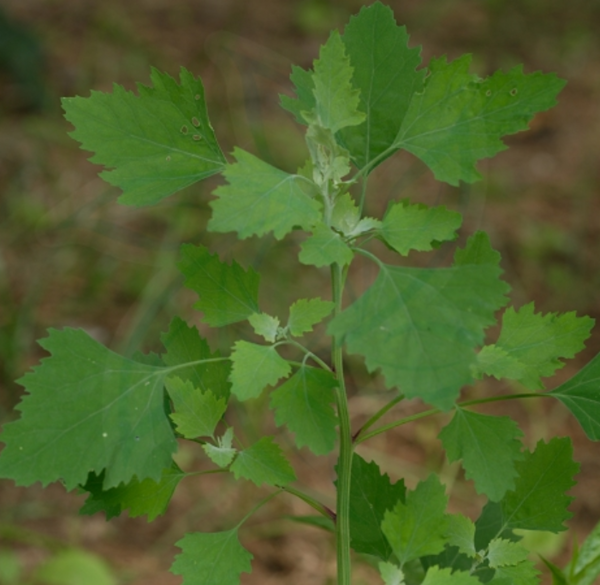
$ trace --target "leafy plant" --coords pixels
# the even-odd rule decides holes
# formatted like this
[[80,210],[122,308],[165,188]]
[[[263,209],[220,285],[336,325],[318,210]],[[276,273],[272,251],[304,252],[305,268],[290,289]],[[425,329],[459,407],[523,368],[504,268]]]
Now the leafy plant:
[[[587,317],[537,313],[533,304],[506,308],[500,315],[500,333],[494,343],[485,336],[508,303],[509,286],[501,279],[500,257],[484,232],[477,232],[456,248],[450,266],[422,268],[405,265],[409,253],[454,245],[463,218],[455,211],[403,201],[392,202],[381,219],[364,214],[370,172],[401,148],[422,160],[439,180],[455,185],[480,179],[475,163],[506,148],[500,137],[526,129],[535,113],[552,107],[564,82],[552,74],[525,74],[520,66],[482,79],[469,72],[470,57],[434,59],[422,69],[419,48],[408,48],[408,32],[396,24],[391,10],[377,1],[352,18],[342,34],[333,31],[310,70],[292,68],[295,97],[281,96],[281,104],[305,129],[310,159],[295,174],[283,171],[237,147],[230,163],[221,151],[208,118],[202,82],[182,68],[179,81],[153,69],[150,86],[138,85],[138,96],[115,84],[113,92],[63,99],[67,119],[76,127],[72,135],[107,169],[101,176],[122,190],[121,203],[137,206],[150,205],[206,177],[222,173],[226,182],[215,190],[209,231],[237,233],[240,239],[271,234],[278,240],[300,231],[306,234],[297,253],[300,264],[329,269],[331,298],[297,298],[286,316],[268,314],[258,301],[260,274],[235,262],[227,263],[203,245],[183,244],[179,265],[187,287],[196,292],[204,325],[217,328],[248,321],[256,336],[235,341],[227,356],[213,351],[197,329],[176,316],[162,339],[164,353],[120,357],[79,329],[52,330],[40,343],[51,355],[20,380],[28,392],[18,407],[22,416],[4,427],[0,475],[22,485],[61,481],[68,490],[81,489],[89,494],[82,513],[146,515],[150,521],[165,511],[180,480],[205,473],[226,472],[270,491],[235,527],[219,532],[186,534],[172,568],[189,585],[234,585],[250,569],[252,556],[240,542],[239,529],[252,513],[283,492],[299,497],[321,515],[303,520],[335,532],[339,585],[351,583],[351,549],[378,566],[384,583],[429,585],[526,584],[538,582],[538,572],[514,530],[563,531],[577,468],[569,437],[540,441],[531,452],[523,446],[521,428],[510,417],[481,414],[473,407],[485,403],[522,398],[555,398],[574,414],[591,440],[600,439],[600,358],[595,358],[569,381],[547,392],[542,381],[582,349],[594,321]],[[444,413],[453,414],[439,436],[450,461],[461,461],[467,478],[488,501],[477,520],[447,512],[448,495],[435,473],[410,490],[355,453],[356,446],[399,425]],[[267,392],[276,424],[292,433],[296,444],[319,456],[337,451],[335,512],[297,486],[295,470],[274,436],[265,436],[249,445],[242,429],[230,425],[229,404],[254,400]],[[368,372],[379,373],[396,396],[359,428],[351,428],[344,351],[363,356]],[[598,575],[596,537],[565,572],[553,567],[559,583],[590,582]],[[524,392],[460,400],[461,390],[485,376],[514,380]],[[358,255],[376,266],[378,276],[356,301],[346,304],[347,276]],[[200,443],[206,458],[205,472],[185,472],[173,461],[180,439]],[[388,424],[377,424],[396,404],[417,398],[431,407],[414,416],[400,416]],[[303,342],[303,336],[327,321],[331,355],[324,356]],[[391,265],[381,259],[379,241],[403,261]]]

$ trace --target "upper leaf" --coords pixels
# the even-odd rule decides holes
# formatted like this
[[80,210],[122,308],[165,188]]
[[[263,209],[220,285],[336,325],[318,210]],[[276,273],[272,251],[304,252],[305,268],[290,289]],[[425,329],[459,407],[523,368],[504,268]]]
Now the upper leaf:
[[386,585],[405,585],[404,575],[403,571],[396,565],[392,563],[388,562],[379,562],[378,566],[380,574],[385,584]]
[[352,68],[346,54],[344,45],[337,31],[333,31],[325,45],[321,47],[320,58],[314,62],[314,71],[313,76],[315,103],[314,112],[303,113],[305,119],[310,122],[314,122],[321,126],[330,130],[334,134],[343,128],[360,124],[364,121],[365,117],[364,113],[358,111],[359,97],[360,92],[352,87]]
[[215,445],[207,442],[203,445],[203,449],[212,462],[222,468],[228,467],[238,450],[232,446],[234,435],[233,427],[229,427],[222,436],[217,438],[217,444]]
[[[529,389],[543,389],[544,386],[540,378],[550,376],[564,365],[558,358],[571,358],[584,347],[584,342],[589,336],[594,320],[588,317],[577,317],[574,311],[560,315],[553,313],[543,315],[534,313],[534,303],[529,303],[517,311],[510,307],[504,313],[500,337],[495,345],[496,351],[500,350],[506,353],[501,363],[495,359],[490,369],[485,369],[485,362],[479,368],[485,373],[491,373],[497,377],[513,378],[517,374],[516,379]],[[520,365],[520,369],[515,369],[515,362]]]
[[410,561],[426,555],[433,555],[441,552],[444,548],[447,538],[448,517],[445,513],[448,501],[443,486],[435,475],[431,475],[427,480],[419,483],[415,490],[406,494],[406,504],[399,500],[393,509],[386,512],[381,527],[389,543],[401,566]]
[[253,482],[258,486],[265,484],[276,486],[283,486],[296,480],[295,474],[291,466],[283,454],[281,448],[274,442],[272,437],[264,437],[250,447],[239,452],[230,468],[236,479],[243,477]]
[[170,571],[174,574],[183,576],[185,585],[239,585],[241,573],[251,573],[251,561],[254,557],[240,544],[237,533],[237,528],[228,531],[213,533],[198,533],[188,534],[175,544],[184,551],[176,557]]
[[257,397],[267,385],[273,385],[279,380],[288,376],[291,371],[291,365],[279,355],[275,347],[260,345],[240,340],[235,343],[231,358],[233,364],[231,376],[232,392],[241,400],[246,400]]
[[253,313],[248,319],[256,334],[262,336],[267,341],[273,343],[277,338],[280,328],[280,323],[278,318],[264,313]]
[[554,438],[547,444],[540,440],[533,453],[526,452],[523,460],[516,463],[516,468],[519,475],[516,481],[515,489],[507,493],[501,503],[503,527],[513,529],[542,530],[554,532],[565,530],[563,522],[573,515],[566,510],[573,498],[564,494],[576,483],[572,478],[579,471],[579,464],[573,461],[571,440],[567,438]]
[[471,558],[477,556],[477,552],[474,540],[476,527],[471,519],[461,514],[452,514],[448,516],[448,544],[458,548],[459,552],[464,554]]
[[600,440],[600,354],[598,354],[583,368],[569,380],[549,393],[563,403],[577,419],[590,440]]
[[197,292],[200,298],[195,307],[204,313],[203,321],[212,326],[221,326],[245,320],[254,313],[259,312],[258,305],[258,296],[259,276],[251,267],[246,271],[234,260],[231,265],[221,261],[216,254],[211,255],[206,247],[184,244],[181,248],[181,259],[178,263],[178,267],[185,277],[185,286]]
[[174,404],[175,412],[169,416],[177,426],[177,430],[183,437],[191,439],[202,437],[212,437],[215,429],[226,409],[227,405],[225,400],[217,397],[209,390],[203,391],[193,386],[190,381],[182,381],[180,377],[174,376],[166,379],[166,386],[169,394]]
[[312,234],[301,245],[301,250],[299,256],[300,262],[307,265],[313,265],[318,267],[329,266],[336,263],[342,266],[350,264],[355,255],[339,234],[322,223],[318,223],[315,227]]
[[[169,331],[161,335],[161,341],[167,352],[161,356],[164,363],[168,366],[181,366],[185,364],[192,364],[186,367],[178,367],[176,371],[178,377],[185,381],[191,382],[193,386],[205,391],[209,390],[217,397],[227,400],[230,394],[230,384],[228,380],[231,367],[229,360],[225,359],[221,361],[211,361],[220,357],[218,352],[212,353],[206,340],[201,337],[196,327],[189,327],[180,317],[175,317],[170,324]],[[207,362],[198,364],[198,360],[207,360]]]
[[62,103],[66,117],[75,127],[72,137],[79,141],[84,149],[96,153],[90,160],[115,170],[105,171],[100,175],[110,183],[121,188],[123,193],[119,200],[123,203],[137,206],[155,204],[163,198],[194,183],[221,171],[226,163],[208,119],[203,84],[183,67],[180,72],[180,84],[167,74],[152,69],[151,78],[153,88],[138,84],[139,97],[115,83],[112,94],[92,91],[90,98],[63,98]]
[[165,512],[175,490],[178,484],[186,475],[174,462],[171,467],[164,470],[159,482],[150,479],[146,479],[140,482],[134,477],[129,483],[105,490],[101,489],[104,482],[104,472],[98,476],[94,473],[90,473],[88,480],[82,488],[90,494],[79,512],[84,515],[91,515],[101,511],[105,512],[107,520],[120,515],[123,510],[129,509],[129,517],[136,517],[143,515],[147,515],[149,523]]
[[209,230],[217,232],[236,231],[241,239],[254,235],[261,236],[272,230],[276,239],[280,239],[297,226],[308,230],[320,220],[321,204],[312,196],[316,193],[314,183],[302,176],[289,174],[274,167],[237,147],[233,154],[237,162],[226,167],[223,173],[229,184],[218,187],[214,193],[218,198],[211,202],[213,214],[208,226]]
[[301,299],[292,304],[290,308],[289,318],[287,326],[292,336],[298,337],[307,332],[312,331],[313,326],[321,321],[330,314],[336,304],[330,301],[325,301],[319,298],[312,299]]
[[407,45],[409,38],[405,27],[397,26],[392,10],[378,1],[370,6],[362,8],[359,14],[351,18],[344,31],[342,39],[354,70],[353,83],[360,91],[360,110],[366,113],[367,121],[362,125],[343,129],[340,133],[343,144],[349,151],[358,168],[362,168],[391,147],[398,133],[414,93],[422,89],[425,70],[415,71],[421,62],[420,48],[408,49]]
[[459,181],[474,182],[481,176],[474,166],[478,160],[493,156],[506,148],[500,137],[527,129],[535,113],[548,109],[556,104],[556,96],[566,83],[555,75],[538,72],[526,75],[518,65],[507,73],[499,71],[484,81],[468,72],[471,61],[471,55],[466,55],[448,64],[445,57],[432,60],[429,65],[429,73],[422,92],[414,94],[397,136],[393,143],[394,148],[403,148],[414,154],[427,164],[438,180],[458,185]]
[[489,543],[487,555],[487,559],[491,568],[496,568],[506,566],[516,565],[527,559],[529,552],[521,544],[500,538],[496,538]]
[[509,287],[500,280],[499,255],[493,251],[485,234],[479,233],[469,239],[465,249],[456,251],[454,267],[431,269],[394,267],[382,264],[378,278],[360,299],[332,320],[329,326],[329,333],[345,338],[349,351],[364,355],[369,371],[381,368],[389,386],[399,386],[405,395],[420,398],[442,409],[450,409],[462,385],[471,382],[471,366],[475,359],[474,349],[482,343],[485,328],[494,322],[494,313],[507,302],[504,294]]
[[452,240],[457,236],[456,231],[462,223],[462,218],[459,213],[448,210],[443,206],[439,206],[430,208],[421,204],[412,204],[405,201],[392,205],[388,210],[384,218],[381,230],[381,234],[385,241],[398,252],[403,255],[407,255],[410,250],[427,251],[432,250],[435,243],[443,241]]
[[523,458],[521,451],[522,445],[518,438],[523,435],[516,423],[508,417],[489,416],[468,411],[457,407],[453,419],[441,432],[439,436],[446,450],[449,461],[462,459],[467,478],[474,480],[477,492],[486,494],[491,501],[499,501],[507,490],[514,488],[514,480],[517,475],[514,462]]
[[391,557],[392,549],[382,530],[382,522],[387,511],[393,509],[397,503],[405,501],[405,488],[403,480],[393,484],[387,474],[382,474],[375,462],[367,462],[358,455],[354,453],[352,463],[352,469],[350,493],[350,524],[351,546],[356,552],[373,555],[386,561]]
[[171,465],[171,455],[178,447],[163,407],[163,383],[169,369],[148,366],[117,355],[93,339],[82,330],[65,329],[61,331],[50,330],[48,337],[39,342],[52,355],[20,380],[28,392],[17,407],[21,412],[21,418],[5,425],[1,440],[7,444],[0,454],[0,477],[14,479],[18,485],[29,485],[39,480],[43,485],[62,479],[68,491],[86,482],[89,472],[101,473],[106,468],[104,489],[130,482],[134,475],[141,481],[147,478],[159,481],[164,469]]
[[275,411],[275,419],[277,426],[286,425],[295,435],[296,445],[300,448],[306,445],[315,455],[322,455],[331,452],[335,446],[336,438],[337,416],[331,405],[335,400],[333,389],[338,385],[337,381],[331,373],[324,370],[307,367],[303,365],[292,377],[272,392],[270,405]]
[[428,569],[424,579],[420,585],[478,585],[482,582],[478,578],[465,571],[453,571],[449,568],[440,568],[437,566],[433,566]]

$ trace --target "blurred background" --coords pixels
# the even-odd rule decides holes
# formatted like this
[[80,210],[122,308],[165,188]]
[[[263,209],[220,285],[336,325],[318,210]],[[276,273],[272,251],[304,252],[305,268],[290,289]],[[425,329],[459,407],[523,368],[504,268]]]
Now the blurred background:
[[[0,422],[10,419],[22,389],[15,381],[44,355],[35,342],[50,327],[79,326],[121,354],[160,349],[157,340],[175,314],[197,324],[200,317],[192,311],[194,296],[184,290],[175,265],[180,242],[205,243],[224,258],[237,257],[263,274],[261,294],[281,317],[300,289],[312,295],[322,294],[323,274],[313,269],[296,272],[297,242],[250,239],[240,244],[232,235],[207,235],[208,203],[218,177],[194,186],[155,207],[138,210],[116,204],[119,192],[98,178],[99,169],[71,138],[60,108],[60,96],[88,96],[91,90],[110,91],[114,82],[133,90],[137,81],[148,85],[151,65],[176,77],[181,65],[204,79],[211,119],[224,153],[237,145],[291,172],[307,158],[302,129],[278,105],[279,93],[290,93],[290,64],[309,67],[332,28],[341,27],[366,2],[310,0],[2,0],[0,7]],[[474,71],[482,76],[523,63],[525,71],[553,71],[568,81],[556,108],[536,117],[529,132],[507,138],[508,150],[480,165],[483,181],[457,188],[436,184],[422,164],[408,154],[393,157],[374,175],[369,213],[380,215],[390,199],[409,198],[431,204],[442,202],[464,213],[466,230],[486,229],[503,258],[503,266],[517,307],[533,299],[541,312],[573,311],[600,319],[600,0],[388,0],[399,24],[407,25],[413,46],[422,44],[424,65],[432,56],[474,54]],[[107,521],[101,516],[78,517],[83,498],[59,487],[18,489],[10,482],[0,482],[0,585],[84,583],[69,574],[86,575],[85,585],[180,583],[167,571],[177,550],[172,546],[186,531],[227,529],[255,502],[256,491],[211,480],[181,485],[168,515],[149,525],[144,518]],[[281,514],[309,512],[284,499],[253,521],[244,542],[255,556],[254,572],[243,583],[332,583],[334,551],[327,535],[283,521],[267,522]],[[581,540],[600,519],[600,453],[559,405],[525,404],[510,412],[526,427],[528,445],[557,433],[573,436],[581,467],[569,536],[542,537],[536,545],[543,554],[564,563],[575,535]],[[411,426],[366,443],[360,454],[375,460],[393,477],[423,478],[428,469],[444,470],[456,506],[477,510],[471,485],[461,483],[458,469],[445,463],[436,439],[440,421]],[[298,457],[299,474],[314,478],[311,487],[331,496],[331,459],[315,463],[303,451]],[[548,382],[549,389],[570,376],[600,350],[600,329],[595,329],[586,349]],[[357,421],[378,408],[377,400],[354,389],[351,403]],[[368,566],[358,568],[356,583],[378,583]],[[374,275],[358,271],[352,291],[359,292]],[[226,348],[230,339],[225,332],[210,341]],[[259,427],[264,423],[256,412],[243,413]]]

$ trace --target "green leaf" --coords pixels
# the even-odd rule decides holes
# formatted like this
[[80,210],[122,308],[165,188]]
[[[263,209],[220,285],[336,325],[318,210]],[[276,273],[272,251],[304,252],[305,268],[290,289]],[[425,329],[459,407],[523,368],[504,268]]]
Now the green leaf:
[[387,474],[381,474],[379,468],[375,462],[367,462],[355,453],[353,456],[350,495],[350,522],[351,546],[356,552],[373,555],[385,561],[391,557],[392,549],[386,538],[382,529],[382,522],[388,510],[392,510],[398,502],[404,502],[406,492],[403,480],[393,484]]
[[257,299],[258,295],[259,275],[250,267],[246,272],[235,260],[230,264],[221,261],[216,254],[211,255],[206,247],[186,244],[181,247],[181,259],[178,263],[178,268],[185,277],[185,286],[195,291],[201,299],[194,306],[205,314],[203,322],[215,327],[221,326],[245,320],[254,313],[259,312]]
[[495,538],[489,544],[488,551],[486,557],[489,562],[489,566],[494,569],[499,567],[516,565],[527,559],[529,552],[518,543],[499,538]]
[[315,122],[322,127],[329,129],[334,134],[344,127],[360,125],[365,119],[364,113],[358,111],[359,99],[360,92],[352,87],[352,75],[353,69],[346,54],[344,45],[338,32],[333,30],[326,44],[321,47],[319,59],[314,61],[314,72],[312,76],[314,85],[315,107],[313,112],[303,113],[304,118],[311,123]]
[[175,544],[184,551],[176,557],[171,569],[172,574],[183,576],[185,585],[239,585],[241,573],[251,573],[251,562],[254,556],[240,544],[236,528],[228,531],[213,533],[196,533],[188,534]]
[[[594,320],[588,317],[579,317],[573,312],[563,314],[549,313],[547,315],[535,314],[533,302],[516,311],[510,306],[504,313],[500,337],[495,345],[521,364],[524,370],[521,376],[516,379],[529,389],[543,389],[544,386],[540,378],[550,376],[564,365],[558,358],[571,358],[584,347],[584,342],[589,336]],[[502,373],[502,377],[508,377],[512,372],[510,363],[508,369]]]
[[556,96],[566,83],[555,75],[536,72],[526,76],[519,65],[506,73],[499,71],[484,81],[468,72],[471,61],[471,55],[466,55],[448,64],[446,57],[431,60],[423,92],[414,94],[397,136],[393,144],[393,148],[404,148],[418,157],[429,166],[438,180],[458,185],[459,181],[474,182],[481,177],[474,164],[480,159],[491,157],[506,148],[500,137],[527,129],[528,124],[536,113],[548,109],[556,104]]
[[138,206],[155,204],[165,197],[221,171],[226,162],[217,142],[208,118],[202,82],[184,68],[180,70],[180,84],[166,74],[152,68],[151,79],[153,88],[138,84],[139,97],[115,83],[112,94],[92,91],[89,98],[75,97],[61,99],[66,119],[76,127],[70,135],[81,143],[83,149],[97,153],[90,160],[113,170],[101,172],[102,178],[124,190],[119,202]]
[[576,484],[572,477],[579,471],[579,464],[572,460],[572,446],[570,438],[554,438],[548,443],[539,441],[533,453],[526,452],[523,460],[516,463],[516,468],[519,475],[514,489],[506,494],[501,503],[504,527],[555,532],[566,530],[563,523],[573,515],[566,509],[573,498],[564,494]]
[[292,113],[295,117],[298,123],[303,124],[307,123],[303,113],[313,111],[316,105],[316,99],[314,93],[314,87],[313,73],[293,64],[290,79],[295,87],[296,99],[285,95],[280,95],[280,104],[282,108]]
[[539,572],[531,561],[526,560],[516,565],[505,566],[497,568],[493,579],[489,583],[492,585],[539,585]]
[[313,265],[318,267],[329,266],[337,262],[341,266],[350,264],[355,255],[339,234],[335,232],[321,222],[314,227],[312,235],[301,244],[301,249],[299,257],[300,262],[307,265]]
[[365,217],[361,219],[360,215],[360,211],[354,200],[348,192],[337,196],[331,216],[331,227],[340,232],[348,238],[355,238],[371,230],[377,230],[381,228],[382,222],[373,218]]
[[336,428],[338,422],[336,414],[331,405],[335,400],[334,389],[338,384],[336,379],[331,373],[324,370],[308,367],[303,365],[292,377],[271,393],[270,405],[275,411],[275,421],[278,427],[285,424],[295,435],[295,442],[299,449],[306,445],[315,455],[325,455],[334,449],[337,438]]
[[133,518],[143,515],[148,515],[148,522],[152,521],[158,516],[164,514],[178,484],[186,475],[174,462],[171,467],[164,470],[158,483],[151,479],[146,479],[140,482],[135,476],[129,483],[105,490],[101,487],[104,482],[104,471],[99,476],[91,472],[86,484],[81,488],[90,493],[79,514],[91,515],[101,511],[105,512],[107,520],[120,515],[124,510],[129,509],[129,516]]
[[190,439],[201,437],[213,437],[214,431],[226,410],[227,404],[224,399],[216,397],[210,390],[204,391],[194,387],[189,381],[184,381],[177,377],[169,377],[166,381],[166,387],[174,404],[175,412],[169,416],[176,425],[178,432],[184,437]]
[[264,313],[253,313],[248,319],[256,334],[262,336],[267,341],[271,343],[275,341],[279,332],[280,323],[278,318]]
[[427,251],[434,249],[434,243],[456,239],[456,231],[462,223],[462,216],[458,213],[447,209],[443,206],[439,206],[430,208],[421,204],[409,204],[407,200],[393,205],[389,208],[383,220],[381,234],[385,241],[398,252],[403,255],[407,255],[410,250]]
[[448,544],[457,547],[460,552],[472,558],[477,557],[477,551],[474,543],[475,535],[475,525],[468,517],[459,514],[448,515]]
[[207,442],[203,445],[203,449],[212,462],[221,468],[228,467],[238,450],[232,447],[232,443],[234,436],[234,432],[232,427],[229,427],[222,436],[217,438],[217,446]]
[[44,485],[61,479],[68,490],[86,482],[89,472],[99,473],[106,468],[104,489],[130,482],[134,475],[141,480],[148,478],[159,481],[163,470],[171,464],[171,456],[178,446],[163,407],[163,381],[169,370],[145,365],[117,355],[93,339],[82,330],[65,329],[61,331],[53,330],[39,344],[52,355],[42,360],[42,364],[19,380],[28,392],[17,407],[21,412],[21,418],[5,425],[1,439],[6,445],[0,456],[0,477],[14,479],[17,485],[29,485],[39,480]]
[[286,378],[292,370],[290,364],[280,356],[274,346],[259,345],[241,340],[235,343],[231,358],[233,364],[231,378],[233,394],[240,400],[247,400],[259,396],[266,386],[273,385],[282,378]]
[[386,512],[381,527],[389,543],[401,566],[410,561],[426,555],[433,555],[443,551],[447,539],[448,519],[445,513],[448,501],[444,488],[435,475],[431,475],[427,480],[419,483],[414,491],[409,491],[406,497],[406,504],[399,500],[393,509]]
[[84,583],[88,585],[117,585],[118,581],[108,565],[102,558],[95,554],[83,550],[73,549],[62,549],[57,552],[41,565],[35,572],[35,583],[44,583],[44,585],[80,585]]
[[386,585],[404,585],[405,581],[403,571],[396,565],[392,563],[388,562],[379,562],[378,566],[380,574],[385,584]]
[[312,331],[313,326],[320,322],[331,313],[336,303],[318,298],[313,299],[301,299],[292,304],[290,308],[289,318],[287,326],[292,336],[297,337],[301,336],[305,333]]
[[180,366],[206,359],[208,363],[196,363],[187,367],[178,367],[176,371],[178,377],[185,381],[191,382],[193,386],[204,391],[210,390],[216,397],[228,400],[230,393],[230,384],[228,380],[232,366],[227,358],[220,361],[211,361],[221,357],[219,352],[211,353],[208,343],[200,335],[195,326],[188,327],[182,319],[177,317],[172,320],[168,332],[161,334],[161,341],[167,352],[161,356],[164,363],[168,366]]
[[425,70],[415,71],[421,62],[420,48],[408,49],[408,35],[405,27],[397,26],[392,10],[378,1],[367,7],[363,7],[358,15],[351,18],[344,31],[342,39],[354,69],[353,84],[360,89],[360,110],[367,114],[367,122],[360,126],[345,128],[340,132],[342,141],[351,154],[358,168],[363,168],[392,146],[408,109],[413,94],[418,94],[422,88]]
[[546,559],[542,557],[540,557],[550,572],[552,576],[552,585],[569,585],[567,578],[563,571],[558,567]]
[[457,407],[453,419],[441,432],[439,436],[447,453],[449,461],[456,461],[462,458],[467,480],[473,478],[477,492],[486,494],[491,501],[499,501],[507,491],[514,488],[516,473],[514,462],[523,458],[521,451],[522,445],[518,438],[523,434],[514,421],[508,417],[490,416],[476,413]]
[[498,379],[506,378],[516,380],[523,378],[526,372],[526,366],[515,357],[511,356],[507,351],[493,344],[484,346],[477,355],[477,360],[473,367],[473,375],[481,379],[485,373]]
[[467,572],[461,571],[454,571],[453,573],[451,568],[440,568],[436,566],[433,566],[428,569],[424,580],[423,580],[421,585],[480,585],[481,582],[476,577],[471,575]]
[[590,440],[600,440],[600,354],[598,354],[583,368],[569,380],[548,393],[561,401],[571,412],[576,418]]
[[381,270],[374,284],[352,305],[331,321],[328,329],[329,333],[345,339],[349,352],[365,355],[367,368],[371,371],[381,368],[388,386],[399,386],[408,397],[418,397],[446,411],[451,407],[462,386],[472,380],[471,367],[475,360],[474,349],[483,342],[485,328],[494,323],[495,312],[507,302],[504,294],[509,288],[500,280],[499,255],[493,251],[485,234],[479,233],[469,239],[465,249],[456,251],[454,267],[429,269],[397,267],[381,264]]
[[211,202],[213,215],[208,225],[209,231],[220,232],[236,231],[241,240],[253,235],[261,236],[272,230],[276,239],[280,239],[297,226],[309,231],[320,219],[321,204],[313,196],[316,192],[314,183],[302,176],[289,174],[270,165],[237,147],[233,154],[237,162],[226,167],[223,173],[229,184],[218,187],[214,193],[218,198]]
[[272,437],[263,437],[252,446],[239,452],[230,468],[236,479],[242,477],[251,481],[258,486],[265,484],[276,486],[283,486],[296,480],[295,473],[278,445],[274,443]]
[[588,536],[576,555],[575,554],[571,562],[567,569],[572,581],[578,585],[593,585],[597,580],[600,575],[600,522]]

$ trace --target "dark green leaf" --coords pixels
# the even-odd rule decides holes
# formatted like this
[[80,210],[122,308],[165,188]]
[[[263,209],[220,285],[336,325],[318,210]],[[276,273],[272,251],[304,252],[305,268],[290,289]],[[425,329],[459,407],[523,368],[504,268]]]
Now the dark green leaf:
[[272,392],[270,404],[275,411],[275,419],[277,426],[286,425],[295,435],[295,442],[298,447],[307,446],[315,455],[323,455],[332,451],[335,446],[336,438],[337,416],[331,405],[335,400],[333,389],[338,385],[336,379],[331,373],[324,370],[302,366],[292,377]]
[[209,230],[217,232],[236,231],[241,239],[254,235],[261,236],[272,231],[276,239],[280,239],[297,226],[309,231],[320,219],[321,204],[312,196],[316,193],[314,183],[302,176],[289,174],[270,165],[237,147],[233,154],[237,162],[226,167],[224,171],[228,184],[218,188],[214,193],[218,198],[210,203],[214,213],[208,225]]
[[221,326],[245,320],[253,313],[259,312],[257,299],[258,295],[259,275],[250,267],[246,272],[237,262],[232,261],[231,265],[221,261],[216,254],[211,255],[205,247],[186,244],[181,247],[181,259],[178,263],[178,267],[185,277],[185,286],[195,291],[201,297],[194,307],[204,313],[204,322],[215,327]]
[[115,83],[112,94],[92,91],[90,98],[63,98],[62,103],[66,117],[77,129],[70,135],[80,142],[83,149],[97,153],[90,160],[113,170],[103,172],[101,176],[110,183],[123,189],[120,202],[138,206],[154,204],[169,195],[222,170],[226,163],[208,119],[202,83],[183,67],[180,73],[180,85],[168,75],[152,68],[151,80],[154,87],[138,85],[139,97]]
[[163,383],[169,369],[149,366],[119,356],[97,342],[82,330],[66,329],[61,331],[53,330],[39,344],[52,355],[20,380],[28,392],[17,407],[21,412],[21,418],[5,425],[1,440],[7,445],[0,454],[0,477],[14,479],[18,485],[29,485],[39,480],[44,485],[61,479],[69,490],[85,483],[90,472],[100,473],[106,468],[104,488],[108,489],[130,481],[135,476],[142,481],[147,478],[159,481],[163,470],[171,465],[171,454],[177,449],[177,444],[163,407]]
[[239,585],[241,573],[251,573],[251,561],[254,557],[239,542],[237,528],[228,531],[213,533],[198,533],[188,534],[175,544],[184,551],[176,557],[171,569],[172,574],[183,576],[185,585]]

